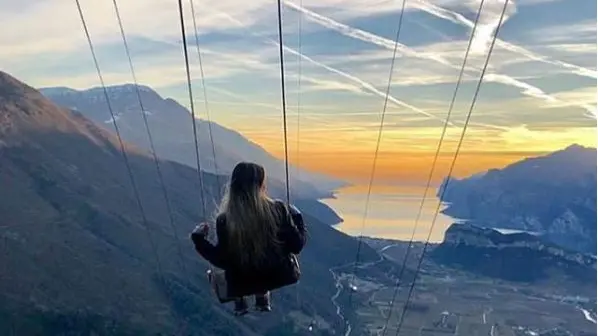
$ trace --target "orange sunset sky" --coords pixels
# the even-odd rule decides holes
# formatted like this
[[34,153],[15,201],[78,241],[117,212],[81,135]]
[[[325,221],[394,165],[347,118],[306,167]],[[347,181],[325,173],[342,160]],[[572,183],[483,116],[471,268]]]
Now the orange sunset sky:
[[[468,128],[453,172],[453,176],[462,177],[492,168],[500,168],[527,157],[541,155],[564,148],[574,143],[592,147],[596,147],[596,133],[594,127],[553,127],[545,129],[531,130],[523,126],[500,129],[485,129],[473,125]],[[297,147],[296,124],[289,127],[289,161],[304,168],[333,175],[354,182],[367,181],[372,167],[378,130],[341,130],[317,128],[313,125],[302,125],[301,136]],[[403,184],[419,184],[427,179],[443,127],[420,127],[383,130],[376,170],[375,181],[380,184],[397,182]],[[436,184],[448,174],[449,167],[456,149],[462,128],[449,128],[442,145],[433,180]],[[242,133],[278,157],[284,158],[283,136],[281,132],[242,131],[243,126],[239,125]]]

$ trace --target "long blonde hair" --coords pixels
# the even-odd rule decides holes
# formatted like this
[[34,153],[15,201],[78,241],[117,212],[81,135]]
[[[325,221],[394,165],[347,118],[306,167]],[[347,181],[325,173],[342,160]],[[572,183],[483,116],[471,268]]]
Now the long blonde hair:
[[254,163],[240,162],[233,170],[230,181],[225,192],[219,208],[219,216],[224,216],[228,234],[228,254],[237,258],[242,266],[258,266],[263,265],[268,254],[275,251],[268,250],[279,245],[277,238],[279,217],[274,207],[274,203],[267,195],[265,191],[265,171],[263,167]]

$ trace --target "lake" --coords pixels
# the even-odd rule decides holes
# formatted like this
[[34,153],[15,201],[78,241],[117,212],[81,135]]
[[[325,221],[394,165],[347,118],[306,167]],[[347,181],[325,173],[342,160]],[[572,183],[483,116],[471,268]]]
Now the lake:
[[[368,214],[362,234],[365,236],[403,240],[410,240],[417,214],[424,194],[425,186],[373,186],[368,209]],[[325,199],[321,201],[330,206],[343,218],[344,222],[334,227],[339,230],[350,235],[356,236],[360,234],[363,222],[368,185],[357,185],[338,190],[334,199]],[[416,231],[414,241],[425,241],[431,225],[434,214],[438,205],[436,194],[437,186],[429,188]],[[443,239],[445,230],[457,220],[440,213],[437,217],[430,239],[431,242],[439,242]],[[446,206],[442,204],[440,211]]]

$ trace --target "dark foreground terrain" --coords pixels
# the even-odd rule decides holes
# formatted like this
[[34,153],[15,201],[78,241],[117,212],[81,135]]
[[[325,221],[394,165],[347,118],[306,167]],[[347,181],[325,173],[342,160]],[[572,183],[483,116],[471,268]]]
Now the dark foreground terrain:
[[[531,283],[499,280],[439,265],[426,257],[423,262],[399,335],[424,335],[429,336],[452,335],[474,336],[478,335],[507,336],[540,335],[596,335],[596,284],[573,282],[557,277]],[[406,271],[404,279],[392,308],[390,304],[395,288],[387,283],[396,280],[407,248],[408,242],[367,239],[369,245],[382,252],[384,258],[395,262],[396,268],[390,270],[386,279],[369,276],[366,268],[354,283],[358,290],[352,295],[360,302],[352,319],[352,329],[349,335],[396,335],[399,319],[404,309],[412,275],[411,271]],[[408,269],[414,269],[421,254],[423,244],[415,243],[407,263]],[[383,331],[389,313],[391,314],[386,332]],[[342,276],[343,272],[351,272],[349,268],[336,271]],[[437,246],[429,245],[426,255]],[[351,277],[346,275],[346,285]]]

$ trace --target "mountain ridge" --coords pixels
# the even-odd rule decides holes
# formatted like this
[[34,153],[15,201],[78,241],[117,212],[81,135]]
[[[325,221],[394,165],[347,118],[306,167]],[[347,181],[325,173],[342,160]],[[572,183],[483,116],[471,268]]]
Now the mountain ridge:
[[495,229],[478,227],[471,224],[453,224],[447,229],[444,240],[431,253],[432,259],[441,264],[465,269],[473,273],[512,281],[535,282],[547,281],[554,277],[563,277],[570,281],[588,284],[596,281],[596,257],[579,252],[567,250],[555,244],[546,241],[535,235],[524,233],[512,233],[504,234]]
[[443,188],[448,185],[442,201],[449,203],[442,213],[467,221],[478,226],[521,230],[542,233],[544,238],[569,249],[576,249],[583,252],[595,253],[596,249],[596,148],[572,145],[561,150],[538,157],[528,158],[509,165],[501,169],[491,169],[474,177],[459,179],[450,177],[445,179],[438,190],[438,197]]
[[[236,131],[202,119],[196,119],[198,130],[202,169],[215,174],[217,165],[219,175],[229,173],[238,161],[255,161],[265,166],[272,183],[280,185],[285,180],[283,162],[265,151],[262,147],[246,138]],[[195,149],[189,141],[193,139],[190,122],[191,114],[188,109],[172,98],[164,98],[149,86],[139,85],[141,97],[155,144],[157,155],[164,158],[195,167]],[[150,148],[141,117],[139,102],[135,89],[135,84],[126,84],[106,87],[108,95],[124,139],[132,142],[143,148]],[[106,112],[106,105],[102,86],[81,90],[59,87],[46,87],[39,89],[45,96],[63,107],[79,111],[97,123],[108,124],[112,123]],[[343,181],[317,173],[309,172],[301,169],[299,175],[290,174],[293,198],[324,198],[332,195],[333,191],[347,184]],[[215,147],[217,164],[215,165],[211,147],[210,128]],[[296,171],[296,167],[290,165],[291,174]]]

